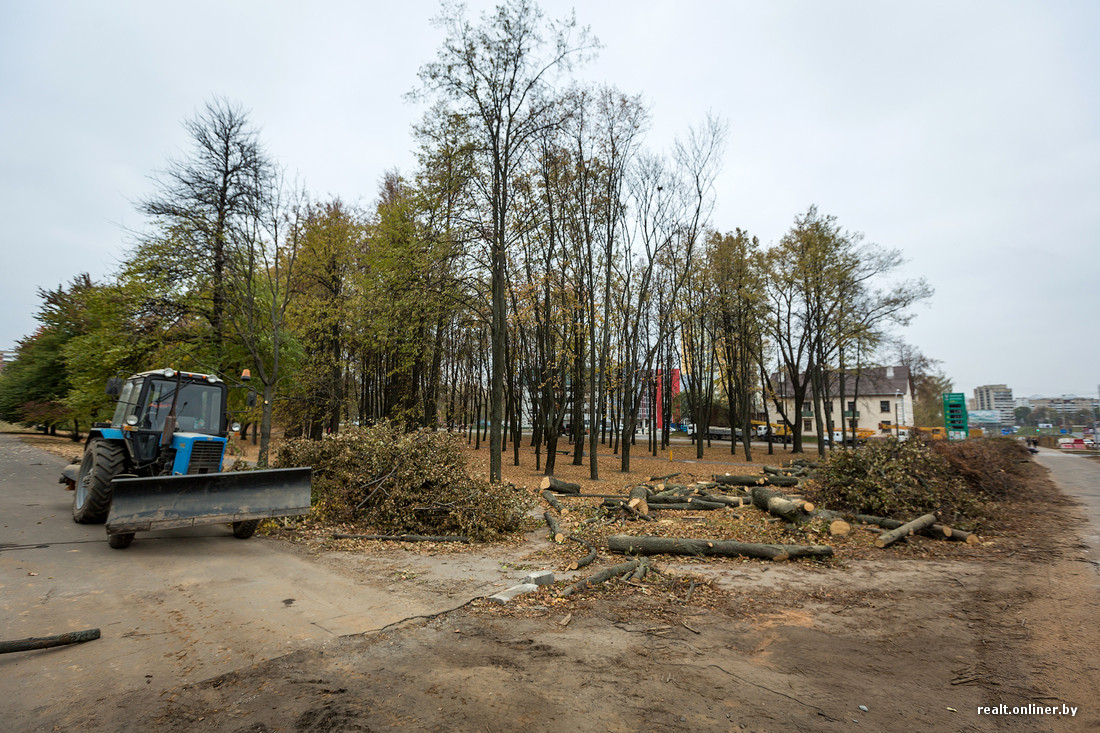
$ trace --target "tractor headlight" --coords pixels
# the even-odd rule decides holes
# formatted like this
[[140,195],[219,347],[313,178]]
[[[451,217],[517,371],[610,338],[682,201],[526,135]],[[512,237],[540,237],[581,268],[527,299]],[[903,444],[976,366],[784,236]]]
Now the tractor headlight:
[[135,415],[131,415],[126,418],[125,423],[130,426],[135,426],[139,423],[139,418]]
[[231,432],[238,433],[241,429],[241,425],[237,422],[235,422],[231,424],[230,428]]
[[175,369],[167,368],[162,371],[162,375],[166,378],[173,378],[176,374]]

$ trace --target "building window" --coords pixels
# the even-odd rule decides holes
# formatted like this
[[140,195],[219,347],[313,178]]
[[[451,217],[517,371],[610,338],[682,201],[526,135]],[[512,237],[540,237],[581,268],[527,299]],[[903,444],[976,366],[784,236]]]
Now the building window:
[[856,411],[855,402],[853,401],[848,401],[848,405],[847,410],[854,413]]
[[810,419],[804,419],[803,431],[809,433],[812,429],[812,425]]
[[881,400],[880,403],[880,412],[885,413],[891,413],[890,400]]

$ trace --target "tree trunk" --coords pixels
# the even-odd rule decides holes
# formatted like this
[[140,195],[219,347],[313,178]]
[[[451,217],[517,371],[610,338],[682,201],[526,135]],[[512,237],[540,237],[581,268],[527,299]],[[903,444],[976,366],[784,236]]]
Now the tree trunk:
[[548,489],[560,494],[580,494],[580,485],[575,483],[567,482],[552,476],[546,476],[542,481],[540,485],[540,489],[544,490]]
[[393,535],[367,534],[356,534],[334,533],[332,539],[353,539],[410,542],[458,542],[467,543],[471,541],[468,536],[448,535],[432,536],[411,534]]
[[885,532],[878,537],[875,542],[876,547],[884,548],[903,538],[930,527],[936,523],[936,515],[929,513],[902,525],[895,529]]
[[542,491],[541,497],[548,502],[551,506],[563,516],[568,513],[569,510],[561,504],[550,490],[547,489]]
[[559,524],[555,517],[548,511],[545,511],[543,516],[550,531],[550,539],[557,544],[561,544],[565,539],[565,534],[562,532]]
[[807,517],[807,512],[803,509],[804,505],[791,500],[782,494],[772,489],[762,486],[758,486],[751,489],[752,502],[755,507],[794,524],[802,523]]
[[608,546],[611,551],[626,554],[671,554],[701,556],[750,557],[773,560],[785,560],[800,557],[828,557],[833,555],[833,547],[821,545],[810,546],[746,543],[731,541],[657,537],[639,537],[624,535],[612,535],[607,538]]

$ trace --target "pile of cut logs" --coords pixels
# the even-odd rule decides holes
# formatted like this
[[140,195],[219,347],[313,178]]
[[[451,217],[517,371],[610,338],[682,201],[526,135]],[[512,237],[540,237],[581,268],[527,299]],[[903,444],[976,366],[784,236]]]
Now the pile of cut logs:
[[[875,545],[883,548],[914,534],[973,544],[979,540],[976,535],[940,524],[934,514],[928,514],[907,523],[888,518],[818,509],[814,504],[779,490],[794,487],[817,466],[813,462],[798,460],[781,468],[766,466],[762,475],[715,475],[712,480],[689,485],[671,482],[679,473],[651,477],[648,483],[629,487],[627,496],[582,493],[580,485],[549,477],[542,480],[542,496],[561,517],[570,511],[558,500],[560,496],[601,498],[604,510],[619,511],[624,519],[652,521],[654,512],[668,510],[713,511],[752,506],[796,526],[813,519],[831,520],[830,533],[833,537],[849,534],[853,522],[882,528]],[[774,560],[831,556],[834,549],[825,545],[798,545],[747,543],[723,540],[616,535],[608,538],[608,549],[613,552],[642,555],[666,554],[744,556]],[[581,567],[594,559],[595,550],[590,543],[565,533],[552,513],[548,510],[544,515],[552,540],[561,544],[566,538],[585,544],[591,555],[571,565]]]

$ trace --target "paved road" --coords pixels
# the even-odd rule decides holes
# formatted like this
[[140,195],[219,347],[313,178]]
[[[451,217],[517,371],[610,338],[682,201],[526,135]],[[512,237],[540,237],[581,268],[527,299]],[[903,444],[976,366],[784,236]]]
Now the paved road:
[[129,550],[110,550],[103,525],[78,525],[71,520],[71,494],[57,482],[64,461],[18,441],[14,436],[0,434],[0,640],[13,640],[99,627],[103,635],[100,640],[68,647],[0,655],[0,730],[29,730],[55,715],[58,699],[104,700],[119,692],[144,688],[155,694],[178,684],[201,680],[310,645],[323,644],[337,636],[368,631],[411,616],[451,609],[462,601],[442,596],[425,601],[395,596],[323,566],[260,537],[241,542],[223,525],[139,534]]
[[1083,505],[1090,521],[1089,526],[1083,530],[1083,538],[1090,546],[1090,554],[1093,561],[1100,562],[1100,458],[1092,458],[1051,449],[1041,449],[1036,460],[1051,471],[1051,476],[1065,494],[1080,501]]

